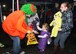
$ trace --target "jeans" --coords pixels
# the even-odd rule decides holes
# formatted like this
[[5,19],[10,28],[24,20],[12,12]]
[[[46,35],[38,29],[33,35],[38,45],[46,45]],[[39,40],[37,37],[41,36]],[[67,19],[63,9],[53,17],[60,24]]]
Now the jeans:
[[11,37],[13,36],[9,37],[13,40],[13,54],[19,54],[20,52],[21,47],[20,44],[20,38],[18,37]]
[[54,41],[54,45],[58,46],[58,43],[62,49],[63,47],[64,49],[64,44],[70,33],[70,31],[66,31],[68,32],[59,32],[57,37],[56,37]]

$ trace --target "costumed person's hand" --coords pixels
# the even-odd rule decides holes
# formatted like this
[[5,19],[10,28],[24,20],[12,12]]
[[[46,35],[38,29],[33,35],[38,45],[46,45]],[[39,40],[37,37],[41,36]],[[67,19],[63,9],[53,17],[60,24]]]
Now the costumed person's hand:
[[36,34],[40,34],[35,30],[32,31]]
[[32,32],[28,30],[27,33],[32,33]]

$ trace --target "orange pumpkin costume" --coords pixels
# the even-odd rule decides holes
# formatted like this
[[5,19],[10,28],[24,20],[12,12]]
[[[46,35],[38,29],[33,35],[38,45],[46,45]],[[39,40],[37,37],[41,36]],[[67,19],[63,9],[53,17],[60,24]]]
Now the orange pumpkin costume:
[[[8,15],[4,22],[2,23],[2,27],[5,32],[11,36],[13,36],[11,38],[13,41],[13,54],[20,54],[21,49],[20,44],[20,39],[23,39],[24,38],[26,33],[31,33],[32,32],[32,29],[29,27],[28,26],[26,23],[25,18],[26,20],[26,17],[30,15],[30,16],[35,14],[36,12],[36,7],[32,4],[24,4],[21,8],[21,10],[16,11]],[[29,32],[30,30],[31,32]]]
[[4,22],[2,23],[2,27],[4,31],[8,34],[12,36],[19,36],[20,39],[23,39],[24,38],[26,33],[27,33],[28,30],[31,31],[33,30],[31,28],[27,26],[26,21],[25,23],[26,14],[31,15],[35,14],[37,10],[36,11],[36,6],[35,6],[32,4],[24,4],[21,8],[21,10],[16,11],[8,15]]
[[23,11],[16,11],[7,16],[6,20],[3,22],[2,26],[4,31],[10,35],[13,36],[19,36],[21,40],[22,39],[24,38],[26,33],[27,33],[27,29],[28,30],[32,31],[33,30],[29,27],[27,25],[24,19],[25,19],[25,16]]

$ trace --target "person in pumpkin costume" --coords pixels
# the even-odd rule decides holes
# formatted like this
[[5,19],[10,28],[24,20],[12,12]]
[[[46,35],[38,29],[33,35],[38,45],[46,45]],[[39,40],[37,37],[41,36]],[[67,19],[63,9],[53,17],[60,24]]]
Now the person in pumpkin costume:
[[2,27],[5,32],[10,35],[10,37],[13,41],[13,54],[19,54],[20,52],[21,47],[20,46],[20,39],[23,39],[24,38],[26,33],[30,33],[34,31],[29,27],[25,21],[26,18],[30,17],[30,16],[35,14],[37,11],[36,5],[35,7],[33,4],[24,4],[21,8],[21,9],[13,12],[8,15],[6,19],[2,24]]

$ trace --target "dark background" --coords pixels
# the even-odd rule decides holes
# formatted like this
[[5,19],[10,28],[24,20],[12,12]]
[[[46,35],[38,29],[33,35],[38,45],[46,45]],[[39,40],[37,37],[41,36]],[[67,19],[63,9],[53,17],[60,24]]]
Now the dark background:
[[[73,22],[74,26],[72,30],[70,35],[66,41],[65,46],[65,54],[76,54],[76,6],[72,5],[73,8],[72,7],[73,15]],[[49,6],[47,7],[49,8],[54,8],[55,1],[56,2],[60,3],[59,4],[65,1],[67,1],[71,3],[72,4],[74,3],[73,0],[26,0],[28,3],[29,1],[30,3],[33,2],[37,5],[38,9],[38,15],[41,8],[43,5],[44,7],[44,9],[49,10],[45,8],[45,6]],[[12,41],[8,35],[9,34],[6,34],[3,30],[1,25],[2,25],[1,19],[0,20],[0,42],[4,44],[6,46],[4,48],[0,48],[0,54],[4,53],[11,50],[12,46]],[[12,10],[12,0],[0,0],[0,6],[1,4],[0,12],[1,14],[1,8],[2,10],[2,15],[6,15],[6,16],[12,12],[11,8]],[[26,51],[26,54],[39,54],[39,52],[36,46],[37,45],[27,46],[26,43],[27,38],[26,38],[22,40],[21,41],[22,50]],[[48,45],[46,49],[46,54],[50,54],[50,53],[52,50],[52,44],[50,45]],[[21,6],[21,5],[26,3],[25,1],[24,3],[25,0],[21,0],[20,1],[19,5],[20,3],[20,8]],[[3,8],[2,5],[5,4],[6,6],[6,8]],[[40,5],[36,4],[36,2],[40,2]],[[16,9],[16,0],[15,1],[15,11]],[[46,2],[50,3],[45,5]],[[45,18],[46,18],[45,14],[44,17]],[[33,51],[32,49],[33,47]],[[0,17],[1,18],[1,15]],[[42,5],[42,6],[41,6],[41,5]]]

